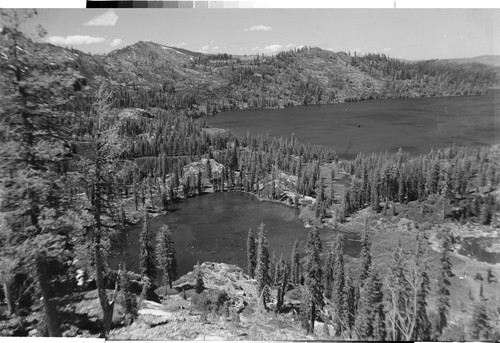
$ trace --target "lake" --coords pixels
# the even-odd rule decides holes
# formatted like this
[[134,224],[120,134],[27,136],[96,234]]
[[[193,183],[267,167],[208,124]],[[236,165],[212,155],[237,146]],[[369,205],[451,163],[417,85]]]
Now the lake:
[[[496,263],[500,263],[500,251],[497,250],[500,245],[500,239],[496,238],[482,237],[468,237],[464,238],[460,241],[461,247],[458,252],[462,255],[471,257],[479,261],[484,262],[495,264]],[[492,249],[493,245],[497,245],[497,249]]]
[[269,109],[257,110],[227,111],[209,118],[207,122],[210,126],[228,129],[237,135],[245,136],[248,131],[251,135],[268,132],[271,136],[290,137],[293,132],[296,138],[304,143],[318,144],[332,147],[341,158],[352,159],[359,152],[397,151],[401,147],[404,151],[414,154],[426,153],[432,149],[454,145],[487,145],[500,143],[496,133],[499,128],[500,108],[500,91],[492,91],[486,95],[478,96],[444,97],[378,100],[339,104],[302,106],[273,110]]
[[[258,226],[263,222],[265,226],[266,237],[269,243],[270,255],[275,249],[278,259],[281,253],[289,262],[294,241],[298,238],[301,251],[307,238],[308,231],[298,217],[299,210],[279,203],[261,202],[251,195],[240,192],[226,192],[207,194],[180,201],[170,206],[168,214],[152,218],[151,227],[155,238],[158,229],[162,224],[167,224],[173,233],[177,255],[179,276],[191,271],[196,263],[205,261],[230,263],[238,265],[246,271],[246,243],[249,227],[256,234]],[[139,235],[143,224],[139,224],[128,231],[124,253],[117,256],[118,260],[126,261],[129,269],[138,271]],[[346,232],[344,253],[357,257],[360,249],[360,242],[351,240],[359,240],[359,235]],[[337,233],[330,230],[322,233],[322,237],[332,238]]]

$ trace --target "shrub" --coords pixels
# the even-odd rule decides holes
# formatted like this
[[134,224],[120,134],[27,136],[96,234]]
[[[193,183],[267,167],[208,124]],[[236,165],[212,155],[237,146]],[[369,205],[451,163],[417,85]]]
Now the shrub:
[[480,272],[477,272],[474,278],[474,280],[481,280],[482,282],[483,278]]
[[202,312],[211,312],[219,315],[224,314],[223,312],[225,304],[229,301],[229,297],[225,290],[210,290],[204,293],[194,294],[191,298],[191,302],[194,308]]

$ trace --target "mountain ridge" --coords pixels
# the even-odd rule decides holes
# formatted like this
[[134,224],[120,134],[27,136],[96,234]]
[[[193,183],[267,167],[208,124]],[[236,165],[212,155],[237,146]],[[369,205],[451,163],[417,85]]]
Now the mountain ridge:
[[224,53],[206,54],[146,41],[142,41],[110,52],[104,55],[89,55],[78,50],[59,47],[43,42],[57,55],[65,55],[64,51],[73,53],[80,72],[93,87],[101,76],[110,79],[119,88],[113,93],[116,107],[157,107],[193,116],[212,115],[222,111],[240,109],[276,108],[312,104],[323,104],[380,99],[483,94],[500,84],[500,68],[490,65],[464,61],[436,60],[409,62],[391,58],[382,54],[369,54],[361,56],[309,47],[280,52],[274,55],[231,55]]

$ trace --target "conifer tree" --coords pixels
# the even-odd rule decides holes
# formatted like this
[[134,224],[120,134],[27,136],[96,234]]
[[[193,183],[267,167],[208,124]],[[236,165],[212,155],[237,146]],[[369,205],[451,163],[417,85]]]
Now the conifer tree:
[[136,297],[131,290],[131,278],[124,265],[120,267],[119,278],[119,286],[121,297],[121,304],[123,309],[125,313],[125,318],[127,325],[131,325],[133,321],[137,318],[138,314],[138,306]]
[[438,277],[437,288],[437,308],[438,314],[436,326],[436,335],[439,336],[447,325],[447,318],[450,308],[450,293],[449,288],[450,284],[449,277],[451,273],[451,262],[449,254],[450,249],[451,241],[448,235],[444,239],[442,246],[441,265],[441,269]]
[[165,294],[167,294],[167,286],[172,287],[172,283],[177,277],[177,262],[175,254],[175,249],[173,237],[171,231],[167,225],[163,225],[158,231],[156,239],[156,255],[161,269],[163,274],[163,280],[165,288]]
[[333,276],[333,292],[332,297],[334,305],[334,315],[336,327],[336,336],[340,336],[346,325],[344,321],[346,317],[346,305],[345,278],[343,252],[343,244],[344,236],[341,234],[337,235],[335,244],[334,248],[335,260]]
[[270,260],[269,256],[267,239],[266,239],[264,231],[264,225],[263,223],[258,227],[257,242],[257,247],[256,259],[257,261],[255,271],[255,278],[257,281],[257,290],[260,298],[262,296],[264,308],[267,308],[267,303],[269,296],[268,291],[270,282],[269,273],[269,264]]
[[370,297],[368,293],[368,286],[360,288],[359,302],[359,306],[358,310],[356,314],[355,324],[355,328],[357,335],[359,339],[364,339],[368,340],[373,334],[372,312],[371,301]]
[[346,323],[347,329],[351,332],[354,326],[356,315],[356,290],[352,280],[350,277],[346,276],[346,303],[345,301],[346,306],[345,317],[344,322]]
[[382,282],[377,268],[373,268],[369,281],[370,293],[372,307],[374,311],[373,324],[373,338],[377,341],[385,341],[386,336],[385,321],[385,315],[383,299]]
[[334,279],[335,263],[335,256],[333,252],[330,252],[327,259],[326,260],[324,268],[324,277],[325,281],[324,284],[325,296],[326,298],[331,300],[332,298],[333,284]]
[[[424,262],[420,271],[421,275],[419,288],[417,292],[417,297],[416,322],[414,331],[415,331],[414,339],[417,341],[426,341],[430,340],[431,336],[431,328],[432,326],[427,313],[427,297],[430,292],[430,280],[427,271],[427,264],[428,263]],[[418,254],[417,258],[421,258],[422,254]]]
[[[78,110],[72,110],[73,100],[80,90],[84,79],[76,70],[76,62],[67,60],[58,60],[44,44],[36,44],[19,30],[21,25],[38,13],[34,10],[0,9],[2,28],[0,36],[0,194],[1,235],[0,240],[0,278],[6,291],[7,303],[11,313],[16,312],[16,305],[10,288],[17,273],[26,273],[30,278],[36,290],[41,293],[41,299],[49,336],[61,336],[62,332],[53,290],[53,279],[58,273],[50,268],[50,264],[67,265],[71,262],[73,252],[69,245],[71,233],[80,229],[82,221],[68,191],[72,186],[71,175],[67,173],[68,157],[72,155],[71,142],[77,128],[73,125],[79,121]],[[39,25],[39,38],[43,37],[45,30]],[[21,293],[30,291],[22,286]]]
[[365,221],[365,228],[362,240],[360,256],[361,262],[361,277],[360,275],[361,283],[361,287],[364,281],[369,277],[370,273],[370,269],[372,264],[371,251],[371,243],[368,234],[367,224]]
[[201,269],[198,269],[195,286],[195,291],[198,295],[199,294],[203,292],[205,288],[203,278],[202,276]]
[[298,240],[295,240],[292,251],[291,260],[291,280],[292,284],[297,285],[299,284],[300,276],[300,260],[298,246]]
[[305,265],[304,267],[306,271],[305,282],[308,292],[310,295],[310,322],[309,329],[312,334],[314,331],[314,323],[317,315],[317,311],[321,310],[324,307],[323,294],[322,276],[323,272],[321,266],[320,255],[322,251],[322,243],[319,235],[319,231],[317,227],[312,227],[309,231],[305,249]]
[[146,210],[144,210],[143,228],[142,228],[139,239],[140,245],[140,256],[139,254],[140,262],[140,274],[149,278],[152,283],[155,279],[156,275],[155,254],[152,235],[151,233],[149,216]]
[[484,301],[480,301],[475,304],[473,313],[471,326],[472,328],[471,338],[474,340],[488,341],[491,337],[490,333],[491,327],[489,321],[490,321],[488,316],[486,307]]
[[110,115],[109,101],[113,90],[113,85],[104,80],[97,91],[96,100],[90,120],[92,125],[91,135],[92,139],[90,148],[93,152],[93,156],[81,156],[78,167],[83,176],[82,180],[87,193],[88,202],[87,209],[91,219],[85,224],[90,244],[94,267],[96,283],[99,299],[103,313],[103,323],[101,336],[106,337],[111,328],[115,302],[117,294],[116,289],[111,299],[108,295],[106,290],[105,275],[107,266],[106,245],[112,232],[114,224],[119,217],[115,215],[121,206],[121,191],[124,186],[126,171],[132,169],[133,164],[121,158],[127,149],[127,142],[119,133],[119,128],[115,120]]
[[247,260],[248,272],[251,278],[255,278],[256,258],[256,244],[255,239],[252,234],[251,229],[249,229],[249,231],[247,239]]

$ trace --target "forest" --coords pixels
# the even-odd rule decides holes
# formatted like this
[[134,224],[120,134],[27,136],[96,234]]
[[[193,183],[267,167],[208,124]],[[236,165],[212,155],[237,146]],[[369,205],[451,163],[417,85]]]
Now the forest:
[[[200,116],[238,107],[276,107],[280,98],[284,106],[337,101],[355,101],[384,97],[401,97],[480,93],[499,79],[486,65],[455,66],[437,61],[407,63],[382,55],[350,56],[309,48],[246,59],[225,54],[193,56],[182,68],[196,71],[201,92],[186,91],[186,76],[157,56],[154,43],[142,51],[150,57],[128,62],[125,48],[105,56],[93,56],[39,42],[18,30],[21,22],[35,16],[35,12],[1,12],[6,25],[1,32],[0,90],[0,157],[0,272],[2,307],[0,315],[0,336],[61,336],[114,337],[112,331],[133,325],[146,301],[170,303],[175,294],[201,313],[200,322],[209,315],[240,321],[236,305],[230,305],[233,294],[206,287],[210,282],[199,265],[188,293],[179,282],[175,244],[171,228],[164,224],[153,238],[151,219],[177,201],[209,192],[239,191],[298,208],[310,231],[303,248],[296,242],[288,257],[271,255],[264,224],[245,238],[248,266],[238,266],[255,282],[254,317],[279,318],[294,327],[288,314],[296,313],[305,336],[294,337],[376,340],[498,340],[500,307],[492,301],[491,291],[498,286],[497,269],[488,268],[478,298],[469,294],[470,304],[457,320],[454,312],[456,272],[455,237],[445,224],[498,229],[499,150],[497,146],[465,147],[454,146],[415,156],[405,152],[361,154],[351,161],[340,159],[332,148],[299,142],[294,136],[278,138],[263,134],[238,137],[226,130],[209,127]],[[138,274],[122,263],[115,269],[109,262],[118,236],[134,224],[142,225]],[[373,218],[389,221],[412,206],[418,208],[419,227],[392,235],[389,252],[380,253],[379,235],[382,230]],[[346,81],[341,71],[324,86],[311,70],[306,79],[297,79],[305,61],[322,58],[335,61],[335,68],[355,68],[366,79]],[[368,213],[361,226],[361,251],[357,259],[343,255],[344,240],[341,234],[333,241],[322,241],[320,230],[349,228],[361,213]],[[93,311],[100,313],[95,321],[75,310],[93,290],[95,294]],[[146,64],[152,86],[162,78],[163,86],[145,87],[137,75],[141,62]],[[359,82],[366,86],[359,94],[346,85]],[[110,71],[118,65],[129,71],[112,75]],[[279,94],[290,88],[290,94]]]

